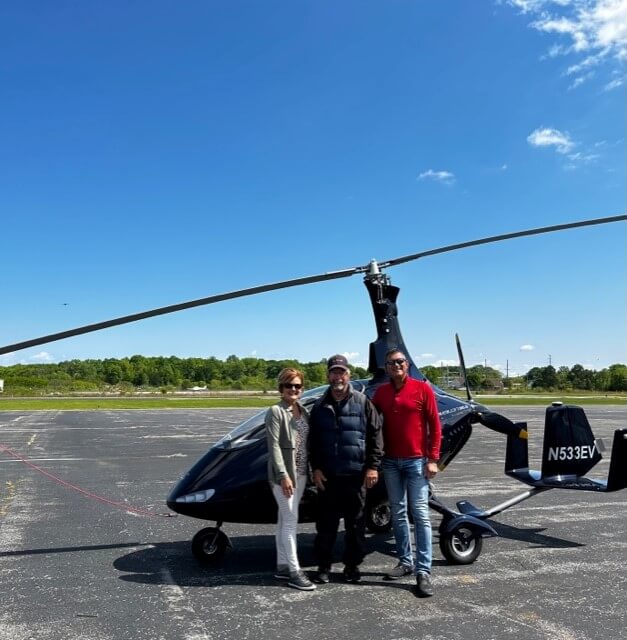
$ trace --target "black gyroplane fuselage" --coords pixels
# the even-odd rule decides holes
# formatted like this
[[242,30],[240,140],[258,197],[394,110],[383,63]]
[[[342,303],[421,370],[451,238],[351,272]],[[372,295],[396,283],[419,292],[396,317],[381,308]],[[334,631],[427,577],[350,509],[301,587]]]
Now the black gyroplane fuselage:
[[[515,423],[473,401],[469,392],[467,402],[432,385],[436,396],[442,427],[440,470],[444,469],[458,454],[470,437],[474,423],[480,423],[507,436],[505,473],[532,487],[529,491],[487,511],[481,511],[466,501],[459,501],[457,511],[446,506],[431,492],[430,507],[442,515],[439,533],[439,542],[442,553],[452,563],[465,564],[473,562],[481,552],[483,537],[497,534],[486,519],[539,492],[552,488],[569,488],[604,491],[627,487],[627,430],[617,431],[608,483],[581,477],[602,458],[582,408],[557,406],[548,408],[542,472],[529,471],[527,459],[527,429],[524,423]],[[192,552],[201,563],[209,565],[219,562],[230,543],[220,526],[225,522],[248,523],[271,523],[276,521],[276,504],[271,494],[267,478],[267,449],[264,422],[264,410],[244,422],[215,444],[180,480],[167,499],[168,507],[178,513],[199,519],[216,521],[216,527],[208,527],[198,532],[192,542]],[[378,336],[370,345],[369,366],[373,378],[351,382],[354,387],[371,397],[377,387],[386,380],[384,365],[386,352],[395,347],[406,354],[410,363],[410,375],[419,379],[426,379],[414,363],[402,337],[398,322],[396,301],[399,291],[373,260],[364,281],[370,297]],[[390,525],[390,516],[384,484],[381,480],[368,492],[366,518],[370,531],[387,531]],[[316,488],[312,485],[306,489],[300,508],[300,521],[312,521],[315,516]],[[327,390],[325,386],[307,391],[302,398],[304,406],[310,406]]]

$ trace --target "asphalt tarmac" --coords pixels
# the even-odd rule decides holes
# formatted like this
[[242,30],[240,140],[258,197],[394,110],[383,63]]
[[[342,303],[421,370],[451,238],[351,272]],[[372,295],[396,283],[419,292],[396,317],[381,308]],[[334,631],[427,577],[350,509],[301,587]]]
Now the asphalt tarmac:
[[[331,583],[311,592],[299,592],[273,580],[274,549],[273,526],[226,524],[224,528],[234,545],[220,570],[200,568],[190,554],[190,540],[199,528],[212,524],[183,517],[167,518],[134,514],[63,485],[0,452],[0,640],[134,639],[237,640],[283,639],[436,640],[617,640],[625,637],[627,594],[627,492],[597,493],[555,490],[540,494],[493,518],[500,537],[484,540],[483,553],[472,566],[448,566],[438,549],[437,518],[434,513],[434,581],[436,596],[419,600],[412,593],[413,578],[387,583],[382,575],[395,564],[393,539],[387,535],[368,536],[370,552],[362,566],[364,577],[361,585],[343,584],[340,564],[335,565]],[[211,444],[254,411],[248,410],[98,411],[94,412],[0,412],[0,443],[65,481],[108,500],[163,513],[167,511],[164,501],[172,486]],[[478,425],[468,445],[436,482],[436,495],[450,503],[467,498],[480,507],[493,507],[525,489],[502,474],[505,438]],[[587,413],[596,436],[604,439],[609,451],[589,476],[606,479],[613,429],[627,426],[627,407],[589,407]],[[538,407],[512,407],[498,409],[513,420],[527,420],[530,430],[530,465],[538,469],[545,409]],[[302,525],[299,541],[301,561],[310,570],[314,525]]]

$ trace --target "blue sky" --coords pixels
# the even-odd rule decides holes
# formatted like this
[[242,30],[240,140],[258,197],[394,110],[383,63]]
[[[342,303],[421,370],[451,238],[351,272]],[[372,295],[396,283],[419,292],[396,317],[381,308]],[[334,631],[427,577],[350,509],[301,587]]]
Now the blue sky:
[[[341,269],[486,236],[625,212],[625,107],[624,64],[627,54],[627,0],[405,1],[241,1],[25,2],[1,6],[0,197],[1,270],[0,341],[3,345],[126,314],[260,284]],[[516,374],[533,366],[581,364],[596,369],[627,360],[625,326],[625,222],[474,248],[390,268],[392,282],[401,287],[399,313],[406,343],[419,365],[456,362],[454,332],[460,333],[468,365],[483,363]],[[343,351],[357,364],[365,364],[375,328],[360,276],[194,309],[0,356],[0,364],[143,355],[293,357],[310,362]]]

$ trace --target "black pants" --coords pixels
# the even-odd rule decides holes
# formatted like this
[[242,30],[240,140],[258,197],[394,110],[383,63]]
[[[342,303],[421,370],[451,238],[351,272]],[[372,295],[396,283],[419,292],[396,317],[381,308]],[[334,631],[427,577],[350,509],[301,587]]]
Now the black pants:
[[320,568],[329,569],[332,563],[333,549],[336,540],[340,519],[344,517],[345,535],[345,547],[343,555],[343,563],[349,567],[356,567],[363,561],[365,554],[365,498],[366,494],[361,474],[353,476],[341,476],[329,477],[326,482],[324,491],[318,490],[318,509],[316,523],[317,534],[314,544],[314,552],[317,563]]

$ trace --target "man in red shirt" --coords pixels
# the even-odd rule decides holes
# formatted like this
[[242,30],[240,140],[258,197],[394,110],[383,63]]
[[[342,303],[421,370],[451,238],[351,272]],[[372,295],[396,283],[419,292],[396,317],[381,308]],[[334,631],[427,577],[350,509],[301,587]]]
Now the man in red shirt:
[[[409,363],[404,353],[393,349],[386,354],[386,369],[391,382],[379,386],[372,401],[383,417],[384,456],[382,468],[390,505],[398,559],[398,565],[387,574],[388,579],[396,579],[415,572],[417,594],[422,597],[433,596],[433,587],[431,581],[432,549],[432,534],[428,503],[429,493],[429,482],[437,473],[441,439],[441,426],[435,396],[428,382],[417,380],[408,376]],[[415,531],[416,563],[413,559],[407,510],[407,502],[413,517]]]

